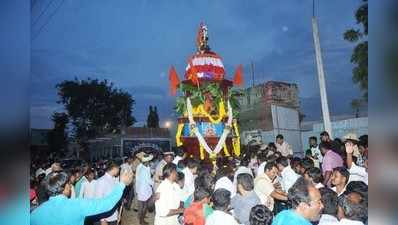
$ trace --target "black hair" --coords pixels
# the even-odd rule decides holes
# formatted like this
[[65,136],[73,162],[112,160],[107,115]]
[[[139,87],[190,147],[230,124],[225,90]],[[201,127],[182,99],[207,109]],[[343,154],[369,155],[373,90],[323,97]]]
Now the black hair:
[[282,134],[278,134],[276,137],[276,139],[284,139],[283,135]]
[[346,185],[347,184],[349,180],[350,172],[344,167],[337,167],[333,169],[333,172],[337,172],[336,171],[340,173],[341,175],[345,177],[346,181]]
[[199,166],[199,164],[196,160],[192,159],[188,158],[190,159],[187,159],[186,166],[187,167],[190,169],[192,169]]
[[[360,221],[364,223],[367,221],[368,217],[368,203],[366,199],[362,197],[360,193],[354,192],[352,192],[348,194],[344,194],[339,197],[338,198],[338,206],[341,207],[344,213],[345,218],[352,220]],[[352,201],[350,198],[351,195],[359,195],[359,201]]]
[[46,190],[47,194],[50,196],[55,196],[63,193],[64,189],[66,185],[69,181],[69,176],[67,173],[63,172],[52,172],[45,178],[44,183]]
[[285,167],[289,166],[289,161],[287,157],[282,156],[277,159],[276,160],[276,164],[279,164]]
[[163,179],[165,179],[169,177],[170,177],[171,173],[174,171],[176,171],[176,165],[172,163],[167,163],[163,168]]
[[275,162],[267,162],[264,167],[264,172],[271,170],[275,167],[276,169],[276,165]]
[[293,157],[290,161],[291,168],[293,168],[293,169],[298,165],[300,164],[301,160],[299,157]]
[[111,160],[112,161],[108,161],[106,167],[106,171],[110,171],[114,168],[118,168],[119,166],[117,163]]
[[194,201],[200,201],[207,197],[210,197],[210,193],[208,189],[200,187],[199,188],[195,188],[194,195]]
[[306,174],[310,177],[311,177],[314,183],[321,183],[323,181],[323,177],[320,169],[315,167],[313,167],[305,171]]
[[245,157],[243,158],[242,158],[240,162],[240,166],[247,167],[248,166],[250,162],[250,158],[249,157]]
[[274,142],[269,142],[268,144],[268,148],[272,148],[277,149],[277,148]]
[[214,181],[213,177],[209,174],[204,174],[197,176],[194,181],[194,185],[195,189],[202,188],[209,190],[210,194],[211,193],[213,188],[214,182]]
[[267,161],[267,156],[264,152],[260,152],[257,156],[257,158],[260,162],[264,162]]
[[254,182],[253,178],[250,174],[246,173],[241,173],[243,174],[238,174],[237,179],[237,184],[240,185],[238,184],[242,185],[243,189],[247,191],[252,191],[254,187]]
[[273,217],[273,213],[264,205],[260,204],[252,207],[249,218],[250,225],[271,225],[272,223]]
[[362,181],[351,181],[347,184],[346,189],[347,190],[343,193],[348,194],[354,192],[356,192],[362,195],[362,197],[366,198],[367,200],[368,196],[368,185]]
[[319,145],[319,149],[322,150],[320,149],[325,149],[329,150],[332,149],[331,144],[328,142],[322,141]]
[[329,133],[326,131],[324,131],[320,133],[320,136],[329,136]]
[[292,208],[295,209],[299,206],[299,204],[303,202],[309,204],[311,201],[309,194],[309,189],[310,183],[306,181],[303,177],[299,177],[294,184],[288,191],[288,200],[291,205]]
[[185,176],[183,172],[177,172],[177,181],[180,181],[185,179]]
[[227,166],[223,166],[223,167],[218,169],[216,173],[215,179],[217,180],[225,176],[229,178],[231,181],[233,178],[233,169],[229,166],[225,165]]
[[311,149],[307,149],[305,153],[306,158],[308,156],[312,156],[312,152]]
[[306,158],[305,158],[300,161],[300,165],[306,170],[310,169],[310,168],[314,167],[314,163],[312,159]]
[[186,166],[186,159],[182,159],[181,161],[180,159],[177,165],[179,168],[185,168]]
[[321,200],[324,207],[323,210],[323,214],[326,214],[331,215],[335,217],[337,216],[337,208],[338,198],[337,193],[330,189],[331,188],[324,187],[319,189],[321,196]]
[[317,141],[317,137],[315,136],[311,136],[310,135],[309,140],[313,140]]
[[230,191],[226,190],[227,189],[220,188],[215,191],[212,196],[213,208],[216,210],[226,211],[230,204],[230,198],[231,194]]

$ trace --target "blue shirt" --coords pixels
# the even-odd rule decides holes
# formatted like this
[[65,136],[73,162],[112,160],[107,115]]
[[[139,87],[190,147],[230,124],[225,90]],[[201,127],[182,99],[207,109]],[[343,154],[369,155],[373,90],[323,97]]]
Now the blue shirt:
[[273,220],[272,225],[311,225],[311,223],[306,219],[302,216],[297,213],[293,210],[284,210],[276,215],[276,216]]
[[106,212],[112,209],[121,198],[126,184],[118,183],[113,190],[109,195],[104,198],[98,199],[79,199],[81,198],[70,199],[63,195],[59,195],[52,197],[46,202],[41,205],[32,212],[30,218],[31,225],[83,225],[85,217],[102,213]]

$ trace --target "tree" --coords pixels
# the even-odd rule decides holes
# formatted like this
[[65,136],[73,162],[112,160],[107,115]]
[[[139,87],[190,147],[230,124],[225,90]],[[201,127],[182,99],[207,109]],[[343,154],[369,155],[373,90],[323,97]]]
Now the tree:
[[152,128],[159,128],[159,118],[157,112],[157,107],[155,106],[149,106],[149,113],[147,119],[147,127]]
[[368,0],[363,0],[364,3],[356,10],[355,16],[357,24],[361,24],[362,29],[354,29],[354,28],[347,30],[344,34],[344,39],[348,41],[354,43],[358,43],[354,49],[351,58],[351,62],[356,65],[353,69],[353,76],[352,78],[354,83],[359,84],[360,89],[363,93],[363,98],[366,102],[368,98],[368,42],[367,38],[368,32]]
[[84,148],[88,139],[109,133],[116,133],[121,131],[125,127],[130,126],[136,121],[132,115],[132,111],[135,101],[129,93],[113,87],[113,84],[108,82],[107,80],[100,81],[97,79],[92,80],[89,78],[86,80],[78,80],[76,77],[75,80],[69,81],[64,81],[56,85],[58,89],[58,93],[60,100],[57,102],[63,104],[72,122],[74,135],[78,143],[80,143]]
[[52,116],[52,120],[54,123],[54,127],[48,134],[48,141],[49,147],[51,152],[60,153],[64,150],[66,149],[68,142],[67,125],[69,122],[69,118],[67,114],[66,113],[62,113],[54,112]]

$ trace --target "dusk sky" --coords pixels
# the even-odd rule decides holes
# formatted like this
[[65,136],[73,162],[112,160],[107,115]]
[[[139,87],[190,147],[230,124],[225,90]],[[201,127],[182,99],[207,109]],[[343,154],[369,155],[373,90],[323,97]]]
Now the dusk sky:
[[[32,10],[31,93],[31,128],[52,128],[51,114],[55,111],[63,111],[63,106],[56,103],[57,99],[56,84],[64,80],[93,78],[106,79],[132,94],[136,102],[133,111],[134,117],[141,123],[146,120],[149,105],[157,105],[161,121],[173,119],[175,97],[169,95],[168,70],[173,64],[182,79],[187,59],[195,50],[195,38],[200,21],[206,22],[209,30],[209,44],[213,51],[222,56],[228,78],[232,78],[236,66],[243,63],[246,85],[250,85],[249,65],[252,60],[255,66],[256,83],[272,80],[298,83],[301,106],[307,120],[316,120],[322,118],[311,25],[312,0],[273,1],[267,0],[246,1],[230,0],[217,1],[205,0],[196,1],[178,0],[159,1],[139,0],[122,0],[118,1],[102,0],[55,0],[48,6],[52,0],[42,0],[35,3]],[[362,1],[358,0],[318,0],[316,6],[328,93],[331,115],[353,114],[350,105],[351,100],[360,96],[359,88],[352,83],[352,66],[350,59],[354,45],[343,39],[343,33],[356,24],[354,13]]]

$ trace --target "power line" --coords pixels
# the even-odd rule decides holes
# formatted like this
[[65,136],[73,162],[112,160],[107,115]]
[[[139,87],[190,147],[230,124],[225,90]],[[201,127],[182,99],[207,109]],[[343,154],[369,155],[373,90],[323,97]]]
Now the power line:
[[33,23],[32,26],[34,26],[39,20],[41,16],[45,14],[45,13],[53,2],[55,1],[53,0],[51,0],[46,6],[45,8],[39,15]]
[[53,12],[48,18],[48,20],[41,26],[39,30],[33,38],[32,40],[34,40],[38,37],[41,32],[45,27],[51,20],[54,15],[55,17],[55,15],[58,11],[61,6],[62,6],[65,1],[66,0],[61,0],[61,2]]

